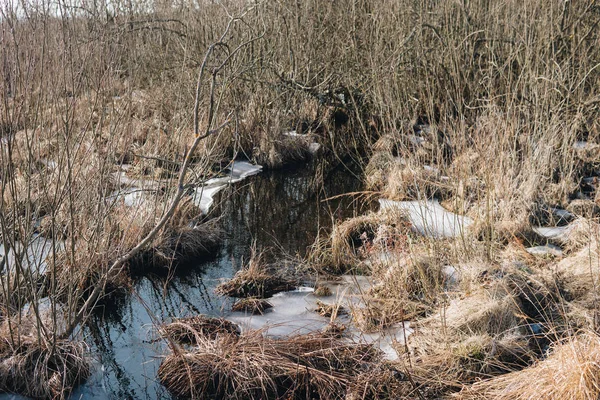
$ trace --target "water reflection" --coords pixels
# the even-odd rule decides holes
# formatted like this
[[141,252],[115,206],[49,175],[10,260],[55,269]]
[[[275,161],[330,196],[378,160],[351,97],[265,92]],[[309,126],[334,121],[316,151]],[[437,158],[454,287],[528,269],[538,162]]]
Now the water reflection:
[[[174,317],[198,314],[223,315],[229,311],[230,301],[214,295],[214,289],[221,279],[231,277],[239,267],[241,258],[248,257],[251,245],[255,241],[258,247],[279,248],[289,254],[304,254],[317,235],[319,229],[329,229],[332,219],[331,210],[336,210],[334,218],[348,217],[364,210],[357,210],[351,199],[344,196],[326,203],[322,200],[343,193],[359,191],[361,187],[357,172],[340,168],[336,169],[323,179],[318,179],[318,165],[311,165],[295,170],[264,172],[220,192],[211,211],[214,215],[221,215],[221,225],[227,235],[216,259],[176,273],[169,279],[156,277],[139,279],[135,284],[135,292],[111,305],[104,306],[85,330],[86,340],[90,346],[91,353],[97,356],[97,363],[93,377],[73,393],[72,398],[91,399],[169,399],[168,393],[156,380],[156,373],[162,357],[166,352],[165,344],[153,337],[153,323]],[[14,398],[6,395],[1,398]]]

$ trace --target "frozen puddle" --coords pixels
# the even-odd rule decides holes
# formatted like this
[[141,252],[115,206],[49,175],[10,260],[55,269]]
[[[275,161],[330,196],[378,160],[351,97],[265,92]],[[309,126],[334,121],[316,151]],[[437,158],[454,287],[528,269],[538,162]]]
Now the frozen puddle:
[[238,182],[250,176],[258,174],[262,171],[262,166],[252,164],[246,161],[234,161],[232,165],[226,169],[229,171],[226,177],[212,178],[205,182],[203,186],[194,189],[194,192],[192,196],[195,204],[199,207],[204,214],[207,214],[214,201],[214,196],[229,184]]
[[267,299],[273,307],[269,309],[262,315],[253,315],[241,312],[233,312],[226,318],[241,326],[242,330],[264,329],[266,336],[279,337],[322,331],[329,323],[331,318],[320,316],[315,310],[318,306],[317,301],[329,304],[341,304],[347,312],[340,315],[335,321],[346,326],[345,334],[348,340],[358,342],[372,344],[382,350],[388,359],[393,360],[399,358],[393,347],[394,342],[402,342],[412,332],[408,322],[395,325],[374,333],[362,333],[353,325],[350,310],[352,306],[359,306],[361,302],[359,294],[369,287],[370,283],[366,277],[356,277],[344,276],[341,282],[334,282],[327,285],[332,290],[332,296],[316,297],[312,288],[302,287],[293,291],[279,293]]
[[473,222],[471,218],[453,213],[448,211],[441,206],[437,200],[415,201],[396,201],[385,199],[379,200],[381,210],[388,209],[392,209],[406,211],[415,231],[423,235],[436,238],[451,237],[456,237],[462,235],[465,231]]

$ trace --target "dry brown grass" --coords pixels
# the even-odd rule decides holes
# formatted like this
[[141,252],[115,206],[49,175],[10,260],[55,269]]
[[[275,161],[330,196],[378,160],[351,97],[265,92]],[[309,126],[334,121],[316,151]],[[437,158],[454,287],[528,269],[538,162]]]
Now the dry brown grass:
[[507,374],[477,383],[461,392],[457,397],[465,399],[526,399],[530,400],[539,399],[583,399],[588,400],[597,399],[600,394],[600,373],[598,363],[600,355],[600,342],[596,333],[592,332],[582,332],[566,341],[554,344],[550,350],[547,358],[524,370]]
[[267,298],[278,292],[292,290],[297,286],[292,280],[287,278],[273,274],[265,263],[263,254],[253,249],[253,252],[248,263],[240,270],[236,273],[232,279],[217,286],[215,290],[217,294],[233,297],[242,298]]
[[3,339],[3,352],[0,357],[0,390],[19,394],[27,397],[47,399],[62,399],[67,398],[72,389],[88,378],[91,372],[91,367],[86,357],[86,349],[83,343],[60,341],[51,346],[34,341],[23,340],[17,348],[9,348]]
[[241,331],[239,327],[230,321],[220,318],[200,315],[195,317],[178,318],[160,328],[161,335],[178,343],[195,345],[207,339],[214,340],[222,336],[229,335],[239,336]]
[[[368,257],[372,253],[379,251],[387,251],[404,246],[410,233],[410,224],[403,213],[391,210],[386,210],[349,219],[334,226],[329,241],[325,247],[314,251],[326,254],[321,261],[325,269],[331,272],[342,273],[361,266],[361,261]],[[318,254],[312,254],[310,257],[319,258]]]
[[73,388],[88,378],[91,373],[91,365],[86,344],[77,340],[58,340],[53,337],[63,331],[66,325],[66,311],[60,303],[53,304],[54,310],[49,303],[38,302],[39,307],[33,308],[30,301],[27,311],[20,312],[3,319],[0,325],[0,390],[34,398],[47,399],[66,399]]
[[505,292],[495,294],[487,292],[479,292],[470,295],[463,299],[456,299],[438,313],[418,322],[414,334],[409,337],[409,347],[414,364],[413,374],[430,392],[439,394],[458,390],[464,385],[487,376],[500,374],[524,367],[534,357],[534,353],[529,347],[529,342],[525,334],[525,319],[521,314],[517,299]]
[[360,387],[380,393],[393,397],[402,384],[392,385],[389,380],[378,386],[383,380],[365,382],[363,373],[373,372],[380,359],[380,354],[372,346],[350,343],[336,339],[329,335],[315,334],[295,336],[279,340],[265,338],[260,330],[243,334],[239,338],[225,337],[213,341],[204,340],[189,352],[169,355],[160,366],[158,374],[161,381],[174,395],[187,398],[247,399],[252,398],[301,398],[342,399],[350,385],[354,384],[354,392]]
[[273,307],[271,303],[263,299],[249,298],[242,298],[235,302],[232,307],[232,311],[242,312],[249,313],[255,315],[262,315],[269,309]]
[[[475,233],[438,258],[456,260],[481,244],[470,242],[477,238],[486,244],[485,260],[495,265],[479,274],[471,270],[468,296],[505,277],[502,249],[517,242],[536,243],[529,226],[539,210],[561,205],[588,219],[597,213],[593,204],[572,204],[573,197],[583,197],[581,179],[594,174],[598,166],[599,115],[597,90],[600,80],[597,28],[600,17],[595,2],[521,1],[420,2],[383,0],[354,2],[347,8],[333,2],[285,0],[259,3],[231,32],[229,50],[251,38],[261,38],[241,50],[217,83],[217,114],[227,117],[215,122],[204,112],[199,118],[202,125],[232,121],[219,135],[206,140],[193,168],[196,183],[209,175],[210,165],[240,153],[274,168],[307,158],[306,144],[281,136],[289,129],[310,133],[324,148],[324,157],[338,162],[349,154],[364,153],[381,136],[367,172],[369,184],[393,198],[442,197],[447,208],[476,218]],[[5,3],[0,39],[3,43],[0,118],[1,152],[2,236],[18,236],[26,242],[41,217],[40,231],[47,236],[66,239],[66,250],[49,269],[59,297],[77,302],[112,260],[132,248],[165,208],[163,199],[135,213],[105,200],[116,188],[113,172],[124,161],[132,164],[127,177],[161,180],[157,185],[167,199],[181,159],[193,139],[191,107],[198,64],[209,45],[218,39],[232,12],[239,11],[249,3],[230,1],[194,7],[171,7],[134,1],[127,12],[89,3],[60,17],[36,12],[17,18]],[[358,220],[341,225],[316,259],[337,273],[361,266],[371,250],[405,249],[405,226],[397,222],[372,223]],[[375,303],[402,315],[408,300],[432,310],[444,284],[436,268],[399,268],[391,280],[408,289],[405,296],[392,295],[391,283]],[[194,217],[187,214],[165,230],[145,257],[164,267],[173,265],[216,242],[187,225]],[[595,320],[595,256],[581,252],[557,268],[586,320]],[[528,319],[555,301],[554,287],[536,275],[548,274],[539,261],[519,260],[534,284],[509,283],[511,297],[528,306]],[[263,293],[275,282],[258,270],[237,275],[242,294]],[[567,254],[584,249],[592,236],[577,223],[565,242]],[[466,346],[489,349],[489,333],[482,332]],[[378,226],[399,230],[377,244]],[[5,312],[16,311],[9,284]],[[114,285],[128,285],[124,273],[110,277]],[[214,65],[227,57],[226,46],[217,50]],[[579,139],[591,142],[585,149],[572,148]],[[205,97],[198,106],[206,111],[213,98]],[[201,80],[200,88],[206,90],[211,83]],[[47,160],[56,161],[57,168],[48,168]],[[380,320],[392,320],[385,311]]]

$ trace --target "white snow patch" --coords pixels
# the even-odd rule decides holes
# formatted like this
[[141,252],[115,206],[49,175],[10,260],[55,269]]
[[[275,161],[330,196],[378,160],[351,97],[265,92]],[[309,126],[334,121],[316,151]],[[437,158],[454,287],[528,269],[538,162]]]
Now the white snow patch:
[[410,143],[415,146],[419,146],[425,143],[426,141],[426,139],[424,137],[415,135],[414,134],[410,134],[406,136],[408,137]]
[[50,169],[54,169],[57,168],[58,164],[55,161],[44,158],[43,158],[39,160],[41,161],[40,162]]
[[550,239],[559,239],[563,237],[567,231],[568,225],[567,226],[545,227],[534,227],[533,229],[536,233],[545,238]]
[[384,199],[379,200],[381,210],[391,208],[398,210],[406,211],[415,231],[423,235],[437,238],[448,237],[455,237],[461,235],[474,222],[471,218],[453,213],[448,211],[441,206],[437,200],[415,201],[396,201]]
[[576,150],[582,150],[593,147],[593,144],[588,142],[589,141],[576,141],[575,143],[574,141],[573,148]]
[[[15,271],[17,264],[16,256],[23,259],[21,265],[23,269],[35,275],[41,275],[46,273],[47,269],[46,259],[52,252],[53,241],[38,235],[33,238],[25,250],[21,242],[14,242],[15,249],[11,247],[7,253],[4,243],[0,241],[0,260],[4,261],[4,267],[1,273],[6,273],[6,271]],[[59,241],[55,241],[57,247],[56,252],[63,248],[63,242]]]
[[451,265],[445,265],[447,266],[443,266],[441,271],[445,278],[446,283],[451,286],[457,284],[460,278],[460,273],[457,269],[457,268]]
[[561,248],[555,245],[549,244],[545,245],[532,247],[527,248],[526,250],[529,254],[542,256],[549,255],[558,256],[562,256],[563,253]]
[[310,143],[308,147],[309,152],[314,155],[315,154],[320,150],[321,146],[319,143],[313,142],[314,143]]

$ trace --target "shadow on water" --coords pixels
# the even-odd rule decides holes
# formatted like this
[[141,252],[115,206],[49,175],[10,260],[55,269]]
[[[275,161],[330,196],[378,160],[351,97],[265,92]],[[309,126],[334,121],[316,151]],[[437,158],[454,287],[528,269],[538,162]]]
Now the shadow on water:
[[135,284],[135,292],[102,309],[85,330],[86,340],[97,361],[92,378],[72,393],[72,399],[141,399],[169,399],[169,394],[156,380],[156,372],[166,348],[162,341],[157,341],[153,335],[153,322],[166,321],[173,317],[199,314],[224,315],[230,303],[214,294],[214,289],[222,279],[231,277],[240,266],[242,258],[248,257],[251,245],[255,241],[258,248],[272,248],[288,254],[304,255],[317,236],[319,229],[330,229],[333,219],[345,218],[363,212],[351,197],[344,196],[325,202],[323,200],[337,195],[361,190],[360,169],[338,167],[321,179],[318,164],[291,170],[266,171],[234,185],[221,193],[211,212],[220,216],[220,223],[225,233],[225,240],[215,258],[194,267],[177,270],[170,279],[156,277],[138,279]]

